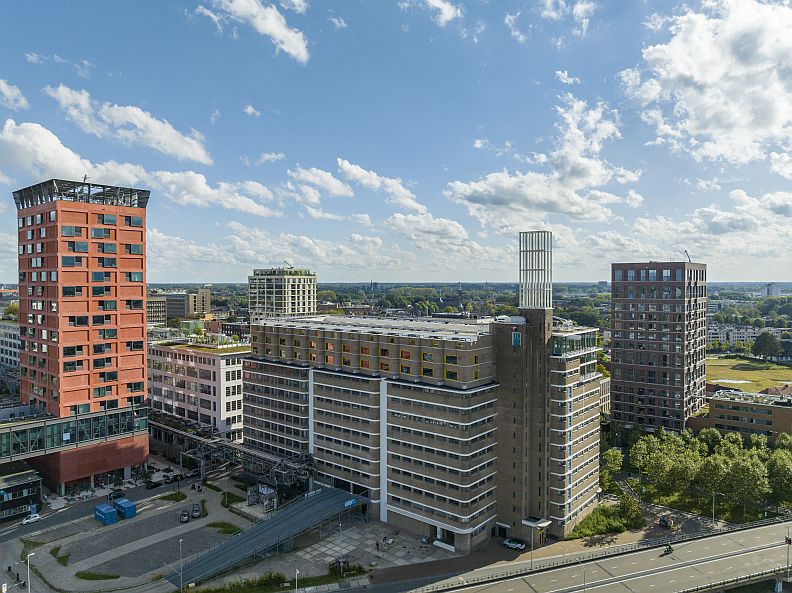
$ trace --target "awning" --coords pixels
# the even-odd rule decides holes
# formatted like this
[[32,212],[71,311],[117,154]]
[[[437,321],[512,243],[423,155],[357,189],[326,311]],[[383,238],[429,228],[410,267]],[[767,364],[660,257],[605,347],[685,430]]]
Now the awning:
[[521,523],[526,526],[534,528],[545,528],[552,524],[550,520],[539,518],[533,517],[529,517],[522,520]]

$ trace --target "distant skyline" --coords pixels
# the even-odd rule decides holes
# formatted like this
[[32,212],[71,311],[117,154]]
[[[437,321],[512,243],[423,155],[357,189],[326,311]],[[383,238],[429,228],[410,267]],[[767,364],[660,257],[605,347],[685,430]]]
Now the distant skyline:
[[150,282],[245,282],[253,268],[291,264],[316,270],[320,282],[517,282],[517,232],[544,228],[555,232],[554,279],[558,282],[606,280],[614,261],[684,260],[686,248],[694,261],[706,263],[711,281],[792,281],[792,66],[792,7],[787,0],[722,0],[606,2],[602,0],[351,0],[321,3],[314,0],[143,0],[133,3],[29,1],[0,3],[0,19],[6,24],[0,53],[0,281],[16,283],[16,219],[11,191],[54,176],[149,188],[148,267]]

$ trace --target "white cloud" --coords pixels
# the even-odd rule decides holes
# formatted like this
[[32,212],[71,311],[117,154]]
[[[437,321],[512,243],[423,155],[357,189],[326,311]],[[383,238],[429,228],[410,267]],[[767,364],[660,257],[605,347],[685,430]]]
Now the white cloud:
[[634,190],[630,189],[627,194],[625,201],[626,205],[631,208],[637,208],[641,206],[645,202],[645,198],[640,194]]
[[333,25],[336,30],[339,30],[347,27],[348,26],[344,19],[340,17],[331,16],[327,18]]
[[93,163],[64,146],[58,137],[46,128],[36,123],[17,123],[8,118],[0,132],[0,161],[6,166],[31,178],[65,178],[80,179],[85,175],[97,182],[130,186],[144,186],[164,195],[175,203],[196,206],[204,208],[214,206],[264,217],[280,216],[281,212],[270,206],[273,196],[269,189],[255,181],[221,182],[215,186],[211,186],[204,175],[191,171],[149,171],[138,165],[112,161]]
[[308,10],[309,5],[306,0],[280,0],[280,6],[287,10],[291,10],[298,13],[303,14]]
[[327,212],[318,207],[314,207],[307,204],[303,204],[304,209],[309,216],[314,219],[338,221],[349,221],[358,223],[371,229],[373,226],[370,216],[367,214],[358,214],[344,215]]
[[580,78],[569,75],[568,71],[564,70],[555,70],[555,78],[563,84],[568,85],[580,84]]
[[[249,25],[260,35],[268,37],[275,46],[277,51],[282,51],[303,64],[309,60],[309,52],[307,42],[303,34],[300,30],[289,27],[285,18],[275,5],[265,5],[259,0],[213,0],[212,4],[215,10],[211,15],[205,15],[212,19],[216,25],[220,21],[229,19],[233,21]],[[297,10],[303,6],[307,8],[307,3],[301,0],[291,0],[287,2],[289,7]]]
[[168,121],[158,119],[149,113],[136,106],[121,106],[107,102],[102,103],[92,100],[88,92],[84,90],[78,91],[61,84],[57,89],[49,86],[44,88],[45,94],[55,99],[68,118],[86,132],[101,137],[111,136],[129,143],[146,146],[163,154],[173,156],[180,160],[190,160],[204,164],[212,164],[212,160],[203,143],[203,136],[194,129],[189,136],[177,131]]
[[38,64],[42,64],[46,59],[46,57],[41,55],[34,52],[26,52],[25,55],[26,61],[29,63]]
[[330,196],[351,197],[354,195],[352,189],[349,185],[338,179],[331,173],[327,171],[313,167],[311,168],[304,168],[299,166],[294,169],[287,172],[290,177],[295,180],[303,191],[303,196],[308,203],[318,204],[320,199],[320,194],[323,193]]
[[[585,35],[588,30],[590,22],[590,18],[598,7],[595,3],[589,0],[579,0],[575,1],[567,0],[543,0],[541,5],[542,9],[540,14],[544,18],[554,20],[561,20],[565,18],[571,17],[576,26],[571,31],[576,35],[581,36]],[[563,38],[559,38],[558,44],[563,45]]]
[[243,112],[248,116],[257,118],[261,116],[261,112],[259,111],[254,107],[250,104],[246,104],[244,108],[243,107]]
[[582,221],[606,221],[614,216],[606,204],[619,202],[634,207],[640,203],[640,196],[636,193],[621,197],[611,193],[596,189],[611,182],[628,182],[636,179],[640,173],[613,166],[600,156],[605,142],[620,138],[618,113],[601,102],[592,107],[568,93],[556,110],[560,120],[557,125],[560,135],[553,151],[540,161],[549,164],[549,172],[534,171],[511,173],[505,170],[488,174],[476,182],[451,181],[445,193],[448,198],[465,206],[469,213],[483,225],[504,232],[511,232],[528,224],[534,225],[545,220],[548,215],[558,215]]
[[665,18],[670,24],[671,37],[667,42],[645,47],[642,52],[643,62],[640,69],[629,69],[621,74],[626,92],[644,106],[642,118],[656,128],[656,143],[668,145],[672,150],[688,152],[697,159],[722,160],[737,164],[770,159],[773,170],[783,171],[784,156],[789,154],[792,143],[792,68],[788,59],[792,51],[792,6],[787,2],[751,0],[707,0],[697,9],[687,7],[681,14]]
[[214,109],[211,114],[210,118],[210,122],[213,126],[220,118],[221,114],[219,109]]
[[84,59],[74,62],[64,58],[57,54],[47,55],[43,55],[32,52],[26,52],[25,57],[27,62],[40,65],[48,61],[71,67],[81,78],[89,78],[91,73],[95,66],[89,61]]
[[19,88],[3,79],[0,79],[0,104],[12,110],[27,109],[29,108],[29,103]]
[[404,186],[401,178],[390,178],[381,176],[373,171],[368,170],[339,157],[337,161],[339,171],[344,178],[374,191],[383,191],[390,196],[387,202],[400,208],[411,210],[421,213],[427,212],[426,207],[418,202],[415,195]]
[[519,10],[514,14],[509,14],[507,13],[504,19],[504,23],[509,29],[511,37],[521,44],[524,44],[528,39],[527,34],[520,30],[516,22],[521,13]]
[[784,178],[792,180],[792,156],[787,153],[782,153],[770,152],[771,169],[776,173]]
[[425,5],[429,8],[436,11],[435,21],[440,27],[444,27],[450,22],[463,16],[464,12],[461,5],[454,4],[446,0],[424,0]]
[[223,32],[223,18],[218,14],[202,5],[199,5],[195,10],[196,14],[204,16],[210,19],[214,24],[219,32]]

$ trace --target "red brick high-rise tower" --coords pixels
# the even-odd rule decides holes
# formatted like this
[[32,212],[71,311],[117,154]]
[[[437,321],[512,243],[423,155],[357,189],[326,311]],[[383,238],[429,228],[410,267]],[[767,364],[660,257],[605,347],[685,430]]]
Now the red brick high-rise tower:
[[40,411],[59,417],[77,416],[71,440],[88,441],[80,430],[102,431],[108,436],[98,443],[31,459],[53,487],[86,484],[111,472],[128,478],[132,467],[146,462],[148,455],[148,437],[144,434],[130,435],[123,427],[101,426],[103,420],[80,421],[87,414],[101,415],[118,408],[143,408],[147,402],[146,367],[146,270],[145,211],[150,192],[145,190],[53,179],[13,192],[18,214],[20,325],[20,393],[22,400]]

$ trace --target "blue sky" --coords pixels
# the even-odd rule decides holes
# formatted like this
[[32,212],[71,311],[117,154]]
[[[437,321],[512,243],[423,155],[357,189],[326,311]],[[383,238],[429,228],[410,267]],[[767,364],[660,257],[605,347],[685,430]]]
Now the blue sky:
[[321,281],[514,281],[517,275],[516,236],[519,230],[551,229],[555,237],[555,279],[561,281],[606,279],[611,261],[682,259],[686,248],[695,260],[709,263],[711,280],[790,280],[792,224],[792,10],[785,0],[620,1],[584,0],[344,0],[207,0],[200,2],[8,2],[0,4],[4,33],[0,41],[0,189],[5,195],[0,225],[0,281],[16,277],[16,226],[10,191],[53,176],[151,188],[148,216],[149,281],[244,282],[251,268],[289,263],[317,270]]

